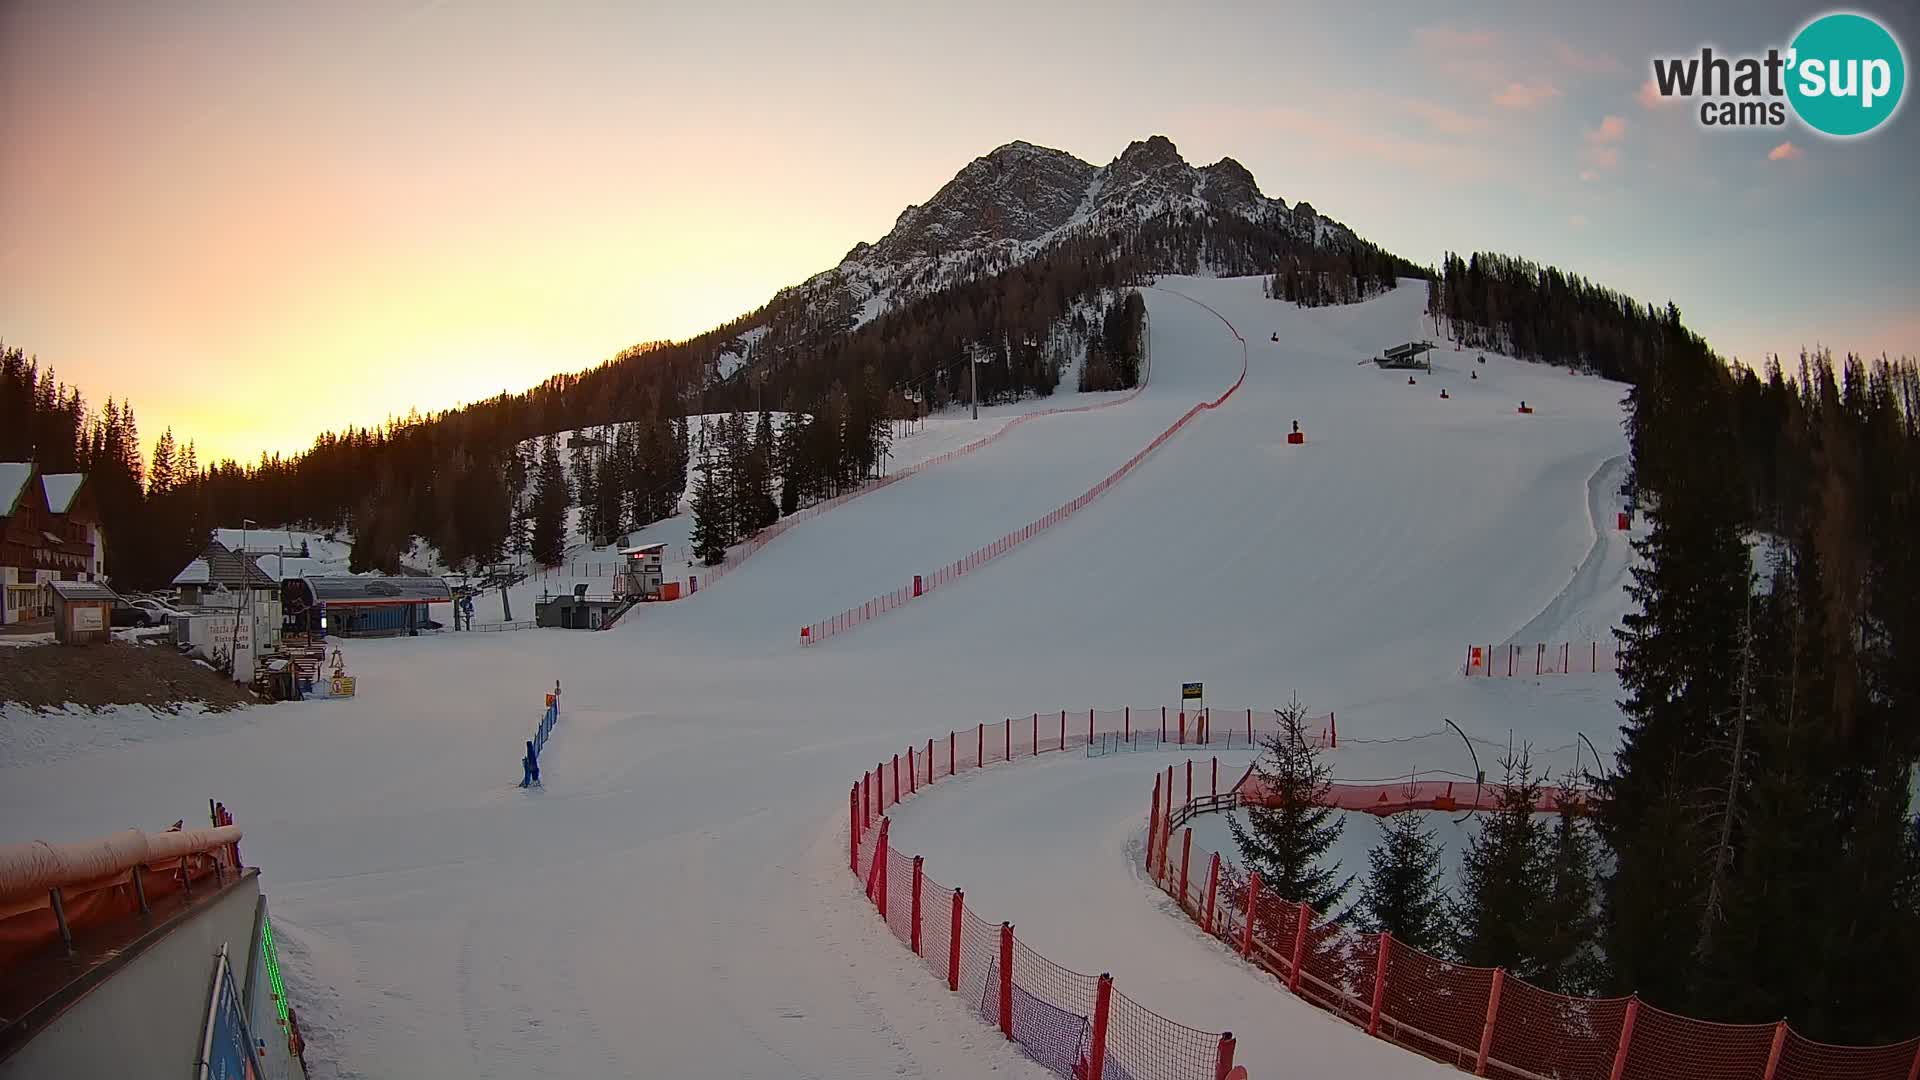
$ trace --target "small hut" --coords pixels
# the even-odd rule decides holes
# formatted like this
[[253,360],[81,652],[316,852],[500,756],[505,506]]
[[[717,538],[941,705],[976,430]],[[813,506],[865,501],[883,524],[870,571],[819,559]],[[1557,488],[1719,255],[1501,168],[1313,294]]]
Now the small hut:
[[51,581],[46,584],[52,594],[55,641],[71,645],[106,643],[111,640],[113,606],[121,600],[113,590],[98,582],[68,581]]

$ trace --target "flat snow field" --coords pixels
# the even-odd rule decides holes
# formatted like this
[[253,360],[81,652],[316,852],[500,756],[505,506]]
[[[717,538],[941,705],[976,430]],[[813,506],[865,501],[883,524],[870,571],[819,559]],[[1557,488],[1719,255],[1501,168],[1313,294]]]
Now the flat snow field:
[[[1595,527],[1595,474],[1624,452],[1619,384],[1448,350],[1417,381],[1355,362],[1423,332],[1417,283],[1355,308],[1305,310],[1263,299],[1257,279],[1169,279],[1150,291],[1154,365],[1149,389],[1125,405],[1025,423],[991,445],[798,525],[722,581],[683,602],[639,608],[610,633],[537,631],[346,643],[359,695],[148,727],[134,714],[75,738],[0,742],[0,811],[9,841],[66,840],[193,815],[213,796],[233,807],[271,898],[292,990],[320,1077],[963,1077],[1041,1074],[907,955],[866,908],[844,867],[847,790],[864,767],[937,733],[1028,711],[1174,700],[1181,680],[1204,680],[1212,701],[1276,705],[1296,690],[1314,712],[1337,709],[1343,740],[1432,732],[1446,716],[1483,738],[1612,744],[1618,686],[1610,676],[1464,680],[1465,645],[1607,624],[1618,613],[1625,538]],[[936,876],[964,886],[980,912],[1017,923],[1031,946],[1065,964],[1112,969],[1130,995],[1188,1025],[1235,1029],[1256,1075],[1426,1076],[1438,1067],[1345,1030],[1242,970],[1169,914],[1127,868],[1126,835],[1143,823],[1154,754],[1100,762],[1062,755],[983,776],[903,809]],[[1243,346],[1196,299],[1216,308],[1247,337],[1247,382],[1085,511],[967,578],[812,650],[796,646],[799,626],[906,583],[1043,514],[1098,481],[1197,401],[1214,399],[1241,374]],[[1354,749],[1354,769],[1460,768],[1464,752],[1430,740]],[[519,753],[556,678],[564,684],[562,715],[543,762],[544,790],[517,790]],[[1137,935],[1088,940],[1075,919]],[[1309,442],[1284,443],[1295,418]]]

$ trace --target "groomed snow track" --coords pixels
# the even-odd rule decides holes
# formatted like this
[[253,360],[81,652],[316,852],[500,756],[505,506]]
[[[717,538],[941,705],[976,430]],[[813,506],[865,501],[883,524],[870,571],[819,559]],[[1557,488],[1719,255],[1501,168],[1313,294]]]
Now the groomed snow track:
[[[1044,1075],[874,926],[847,874],[847,776],[897,750],[902,736],[968,726],[1047,702],[1168,700],[1182,681],[1203,680],[1216,699],[1278,702],[1297,690],[1312,709],[1365,718],[1367,736],[1431,732],[1446,715],[1476,733],[1562,745],[1584,730],[1605,751],[1615,723],[1610,680],[1461,680],[1460,644],[1506,637],[1541,612],[1592,547],[1586,480],[1622,447],[1617,386],[1489,356],[1443,352],[1417,386],[1354,361],[1421,333],[1417,287],[1348,308],[1305,310],[1265,300],[1256,279],[1163,281],[1243,329],[1247,352],[1207,309],[1150,289],[1154,368],[1150,385],[1125,404],[1018,425],[991,444],[798,524],[696,602],[655,605],[606,633],[467,634],[346,644],[357,697],[206,716],[192,725],[22,720],[0,730],[0,810],[19,839],[69,840],[177,817],[214,790],[248,823],[247,855],[262,864],[288,976],[319,1076],[508,1077],[696,1076],[897,1078]],[[1061,769],[1032,764],[1099,815],[1093,789],[1112,782],[1125,817],[1058,821],[1052,845],[1011,807],[951,825],[990,839],[997,859],[1030,879],[1073,879],[1120,828],[1144,829],[1138,794],[1152,755],[1118,755]],[[1082,509],[951,588],[825,649],[795,649],[796,627],[990,543],[1085,493],[1184,414],[1234,382],[1241,387]],[[1128,949],[1148,966],[1114,974],[1142,1006],[1205,1030],[1245,1029],[1187,1003],[1209,985],[1272,993],[1251,975],[1205,959],[1205,938],[1185,930],[1166,944]],[[981,910],[1016,919],[1029,946],[1078,971],[1119,961],[1072,954],[1069,923],[1123,937],[1143,895],[1086,894],[1051,915],[990,893],[989,877],[943,861]],[[1267,1016],[1262,1040],[1298,1047],[1306,1075],[1419,1076],[1436,1067],[1339,1029],[1313,1010]],[[528,725],[556,677],[567,687],[566,733],[542,755],[542,790],[514,789]],[[1305,447],[1284,443],[1291,419],[1307,432]]]

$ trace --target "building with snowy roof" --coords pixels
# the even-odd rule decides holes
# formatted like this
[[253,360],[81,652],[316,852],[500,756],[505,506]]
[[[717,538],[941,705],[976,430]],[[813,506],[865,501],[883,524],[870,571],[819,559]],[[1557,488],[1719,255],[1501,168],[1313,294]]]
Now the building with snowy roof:
[[0,621],[10,624],[52,613],[53,596],[45,587],[51,580],[86,581],[101,579],[104,571],[104,539],[98,511],[84,473],[42,473],[34,463],[0,463],[0,589],[4,590],[4,603],[0,603]]

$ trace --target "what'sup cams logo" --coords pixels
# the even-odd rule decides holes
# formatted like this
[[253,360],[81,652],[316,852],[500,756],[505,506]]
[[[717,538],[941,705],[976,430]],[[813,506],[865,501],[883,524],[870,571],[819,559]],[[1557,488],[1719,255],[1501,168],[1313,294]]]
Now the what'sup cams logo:
[[1733,128],[1774,127],[1786,125],[1790,108],[1811,130],[1841,138],[1864,135],[1884,125],[1897,111],[1904,91],[1905,65],[1901,46],[1888,29],[1868,16],[1843,11],[1821,16],[1802,26],[1786,49],[1770,48],[1764,56],[1728,57],[1704,46],[1698,56],[1653,59],[1654,89],[1664,98],[1699,99],[1698,116],[1702,126]]

